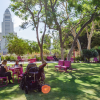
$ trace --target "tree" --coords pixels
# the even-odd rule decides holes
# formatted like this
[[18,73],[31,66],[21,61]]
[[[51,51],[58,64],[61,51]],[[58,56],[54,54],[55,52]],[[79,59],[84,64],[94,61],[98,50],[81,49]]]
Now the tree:
[[90,51],[91,47],[91,38],[92,38],[95,26],[95,24],[93,20],[92,23],[90,34],[89,34],[88,30],[88,26],[86,26],[86,29],[88,41],[87,49],[89,49]]
[[87,58],[88,60],[88,62],[90,62],[90,58],[93,57],[97,57],[99,55],[96,49],[92,49],[88,50],[89,49],[84,49],[83,52],[83,56]]
[[100,61],[100,46],[95,46],[94,49],[96,49],[98,51],[99,57],[99,63]]
[[[56,1],[52,0],[48,0],[48,2],[49,2],[47,6],[45,4],[44,6],[46,10],[47,8],[48,12],[47,17],[49,21],[47,23],[49,28],[52,29],[57,30],[59,32],[59,36],[61,51],[61,59],[64,59],[64,44],[66,39],[69,34],[69,32],[65,34],[67,35],[63,38],[63,37],[62,33],[63,34],[62,30],[64,26],[67,26],[69,22],[74,20],[76,17],[78,18],[80,17],[77,17],[79,15],[78,12],[82,11],[83,7],[82,6],[83,2],[80,0],[76,0],[78,1],[74,0],[75,1],[70,0],[67,1],[63,0],[54,0]],[[72,28],[70,31],[71,33]],[[83,17],[82,18],[83,20]]]
[[43,42],[43,45],[47,48],[44,48],[50,50],[51,42],[51,36],[48,35],[50,34],[45,34]]
[[92,13],[89,13],[87,14],[90,15],[86,17],[88,17],[88,19],[82,26],[78,32],[75,38],[74,39],[72,46],[68,54],[68,58],[67,56],[68,60],[70,60],[71,54],[75,46],[76,41],[78,38],[78,37],[85,27],[93,21],[96,17],[99,18],[98,15],[99,17],[99,9],[100,9],[98,5],[99,2],[97,1],[98,2],[94,2],[94,0],[92,1],[88,1],[94,6],[91,8],[95,8],[92,10],[92,12],[90,10],[89,8],[88,12],[90,12]]
[[[44,8],[43,5],[44,1],[46,6],[47,5],[45,1],[46,0],[33,0],[35,1],[31,0],[11,0],[12,2],[12,4],[10,6],[11,10],[15,13],[15,15],[19,16],[22,20],[26,20],[24,21],[26,22],[22,23],[21,28],[25,29],[29,27],[30,26],[34,27],[32,28],[36,30],[36,32],[38,44],[40,48],[40,56],[43,64],[44,61],[43,56],[43,43],[44,37],[46,30],[47,17],[45,17],[46,11],[47,13],[46,9],[42,9]],[[41,34],[42,33],[43,33],[42,36],[42,40],[40,43],[39,36],[39,30]],[[43,21],[45,22],[43,27],[42,28],[41,30],[39,26],[39,24],[40,26]]]
[[16,35],[15,37],[12,37],[14,38],[9,40],[7,45],[8,51],[8,53],[12,54],[15,53],[17,55],[22,55],[27,53],[28,49],[28,43],[24,40],[20,38],[19,39]]
[[53,49],[60,49],[60,45],[59,34],[58,32],[53,32],[51,38],[52,36],[53,41],[52,46],[53,44]]
[[27,41],[29,45],[28,50],[32,55],[32,52],[39,52],[40,51],[38,43],[34,41]]

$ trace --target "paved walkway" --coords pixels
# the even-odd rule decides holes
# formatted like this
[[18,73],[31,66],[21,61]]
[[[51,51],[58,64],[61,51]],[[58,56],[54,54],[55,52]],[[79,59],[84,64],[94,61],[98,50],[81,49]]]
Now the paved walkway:
[[[58,61],[45,61],[48,63],[58,63]],[[8,61],[7,60],[7,64],[15,64],[15,62],[13,60],[12,62]],[[24,62],[24,64],[28,64],[30,62]],[[41,61],[37,61],[36,63],[41,63]],[[19,64],[23,64],[23,62],[19,62]]]

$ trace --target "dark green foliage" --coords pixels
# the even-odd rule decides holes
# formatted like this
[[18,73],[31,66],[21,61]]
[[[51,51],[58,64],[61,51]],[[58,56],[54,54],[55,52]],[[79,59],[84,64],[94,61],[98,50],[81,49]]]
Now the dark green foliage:
[[94,48],[95,48],[98,52],[100,56],[100,46],[95,46]]
[[2,55],[3,59],[1,60],[13,61],[17,60],[17,57],[11,56],[7,56],[3,57]]
[[17,36],[10,34],[4,37],[5,38],[6,38],[8,42],[6,45],[8,49],[8,53],[12,54],[15,53],[17,55],[22,55],[28,52],[28,48],[29,46],[26,40],[19,38]]
[[[100,32],[97,32],[96,34],[95,32],[92,38],[91,46],[92,48],[96,46],[98,47],[100,44]],[[96,29],[99,29],[100,27],[98,28]]]
[[41,57],[36,56],[36,60],[38,61],[41,61]]
[[83,56],[79,57],[80,56],[76,57],[75,58],[76,62],[77,60],[81,61],[85,61],[84,60]]
[[17,60],[17,57],[11,56],[10,55],[10,60],[13,61]]
[[51,44],[51,36],[48,35],[50,34],[45,34],[43,41],[43,47],[44,49],[48,49],[49,51]]
[[47,55],[51,54],[50,53],[50,51],[46,49],[43,49],[43,53]]
[[86,57],[88,60],[88,62],[90,58],[93,57],[97,57],[99,55],[96,49],[92,49],[88,50],[87,49],[83,49],[83,57]]
[[47,60],[47,56],[42,57],[45,59],[43,60]]
[[95,49],[90,49],[90,51],[92,55],[92,57],[97,57],[99,55],[97,50]]
[[5,59],[2,55],[1,58],[1,60],[4,60]]
[[10,61],[10,56],[6,56],[5,59],[6,60]]
[[28,50],[30,53],[35,52],[39,52],[40,50],[39,51],[39,46],[37,42],[34,41],[30,42],[32,41],[27,41],[29,46],[28,45]]

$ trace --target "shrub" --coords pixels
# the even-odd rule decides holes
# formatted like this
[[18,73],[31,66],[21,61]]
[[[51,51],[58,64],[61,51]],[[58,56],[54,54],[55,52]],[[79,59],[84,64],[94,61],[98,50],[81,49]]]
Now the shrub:
[[95,49],[90,49],[92,56],[93,57],[97,57],[99,54],[97,50]]
[[95,46],[94,49],[96,49],[98,52],[100,57],[100,46]]
[[90,59],[90,58],[95,57],[97,57],[99,55],[96,49],[89,49],[91,50],[84,49],[83,52],[83,57],[86,57],[88,60],[89,63]]
[[79,63],[79,60],[77,60],[77,63]]
[[31,59],[30,55],[29,57],[28,55],[28,59]]
[[46,59],[47,61],[47,57],[46,56],[43,57],[45,61]]
[[65,50],[64,55],[64,59],[66,59],[68,52],[68,50]]
[[5,56],[5,60],[10,60],[10,56]]
[[41,61],[41,57],[36,56],[37,61]]
[[80,56],[76,57],[75,56],[75,60],[83,61],[84,59],[84,57],[83,56],[79,57]]
[[92,54],[90,50],[84,49],[83,52],[83,56],[89,59],[90,58],[92,57]]
[[4,60],[6,58],[3,56],[1,56],[1,60]]
[[50,51],[46,49],[43,49],[43,53],[47,55],[50,54]]
[[17,60],[17,58],[13,56],[10,56],[10,60]]
[[61,55],[61,51],[58,49],[53,49],[52,52],[54,54],[58,54],[55,56],[60,56]]

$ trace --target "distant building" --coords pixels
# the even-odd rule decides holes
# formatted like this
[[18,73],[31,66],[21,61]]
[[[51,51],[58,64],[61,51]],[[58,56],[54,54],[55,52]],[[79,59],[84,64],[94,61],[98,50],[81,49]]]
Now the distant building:
[[5,36],[9,34],[10,33],[12,33],[16,35],[18,34],[14,32],[14,28],[11,16],[10,11],[7,9],[6,9],[3,17],[2,28],[2,32],[0,34],[0,52],[4,54],[7,54],[8,51],[6,47],[7,41],[5,38],[2,37]]

